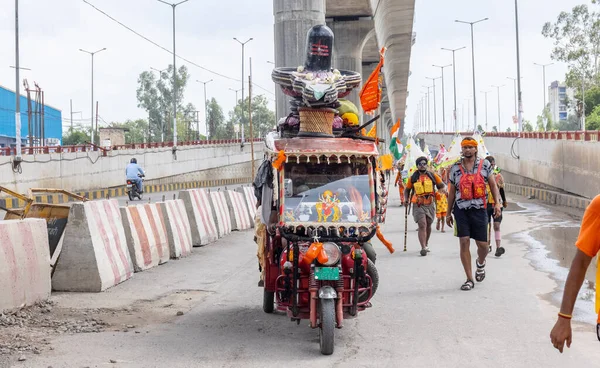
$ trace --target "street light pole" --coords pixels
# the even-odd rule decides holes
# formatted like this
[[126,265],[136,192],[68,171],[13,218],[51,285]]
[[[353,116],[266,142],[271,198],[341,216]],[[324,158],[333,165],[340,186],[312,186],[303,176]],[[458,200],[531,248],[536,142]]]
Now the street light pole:
[[[15,0],[15,73],[15,96],[16,100],[15,113],[15,133],[16,143],[16,162],[21,162],[21,131],[20,98],[20,75],[19,52],[19,23],[18,0]],[[31,137],[31,132],[29,132],[29,133]]]
[[[206,134],[206,140],[209,140],[209,128],[207,110],[207,101],[206,88],[206,84],[207,84],[213,81],[213,79],[211,79],[205,82],[197,80],[198,83],[202,83],[204,87],[204,105],[205,109],[204,110],[205,114]],[[198,123],[198,128],[197,126],[198,134],[199,135],[200,134],[199,125],[199,121]]]
[[485,127],[486,133],[488,130],[488,103],[487,94],[491,91],[481,91],[485,96]]
[[522,118],[523,108],[522,103],[521,80],[520,57],[519,34],[519,28],[518,5],[518,0],[515,0],[515,13],[516,47],[517,75],[518,93],[517,91],[518,99],[518,124],[519,138],[522,130]]
[[441,76],[442,82],[442,111],[443,129],[444,133],[446,130],[445,109],[445,95],[444,74],[444,68],[454,65],[452,64],[445,65],[443,66],[439,66],[434,64],[433,66],[441,69],[441,73],[442,77]]
[[[164,123],[163,119],[160,119],[161,133],[161,142],[164,143]],[[156,68],[150,67],[150,69],[155,71],[158,72],[160,80],[162,77],[162,73],[168,70],[169,69],[166,69],[160,70]],[[148,125],[150,126],[150,115]],[[166,112],[165,111],[165,120],[167,116]]]
[[94,52],[90,52],[82,49],[78,49],[81,51],[90,55],[91,55],[91,119],[91,143],[94,144],[95,142],[94,138],[95,138],[94,115],[94,56],[95,54],[103,51],[107,49],[105,47]]
[[157,0],[160,2],[168,5],[172,7],[173,17],[173,35],[172,33],[173,39],[173,147],[176,148],[177,144],[177,91],[176,68],[176,38],[175,34],[176,26],[176,7],[190,0],[184,0],[178,3],[169,3],[162,0]]
[[[239,41],[236,37],[232,38],[241,45],[242,53],[241,52],[242,58],[242,81],[241,79],[242,87],[241,89],[242,93],[242,104],[243,106],[244,96],[244,71],[245,73],[244,66],[244,52],[245,44],[246,44],[254,39],[252,37],[247,40],[248,41],[243,42]],[[244,141],[244,110],[242,107],[241,124],[241,143],[243,147]]]
[[433,81],[433,107],[434,123],[434,127],[433,132],[437,131],[437,117],[436,98],[436,87],[435,80],[442,78],[440,77],[431,78],[433,77],[427,77],[425,78],[429,79]]
[[501,118],[500,101],[500,88],[505,86],[506,85],[501,85],[495,86],[497,85],[493,85],[491,86],[497,89],[498,105],[498,132],[501,132]]
[[539,66],[541,66],[543,70],[543,97],[544,103],[542,112],[542,116],[544,124],[544,130],[546,130],[546,116],[545,111],[547,107],[546,96],[546,67],[549,66],[553,65],[554,63],[543,64],[535,63],[534,64],[534,65]]
[[457,108],[456,84],[456,71],[455,52],[467,48],[465,47],[460,47],[462,48],[452,49],[442,48],[442,50],[453,52],[452,53],[453,64],[452,62],[453,70],[453,74],[454,94],[454,109],[453,113],[454,123],[454,128],[455,132],[458,132]]
[[507,77],[507,79],[509,79],[513,81],[514,87],[514,93],[515,109],[515,113],[514,117],[518,119],[517,96],[517,78]]
[[458,23],[469,24],[471,29],[472,54],[472,61],[473,83],[473,99],[474,103],[473,105],[474,117],[474,126],[477,126],[477,115],[476,92],[476,88],[475,69],[474,46],[474,35],[473,28],[475,24],[488,20],[490,18],[484,18],[474,22],[469,22],[458,20],[454,21]]
[[422,87],[427,88],[427,94],[426,92],[427,100],[427,131],[431,131],[431,123],[430,102],[430,97],[429,99],[430,93],[430,89],[433,87],[429,86],[424,86]]

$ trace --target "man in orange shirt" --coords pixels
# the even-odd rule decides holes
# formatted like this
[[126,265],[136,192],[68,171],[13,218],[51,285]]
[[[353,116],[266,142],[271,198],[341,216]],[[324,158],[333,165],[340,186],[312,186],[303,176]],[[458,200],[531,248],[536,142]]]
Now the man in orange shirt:
[[[593,200],[586,210],[582,222],[578,239],[575,245],[578,249],[571,266],[566,282],[561,306],[557,321],[551,332],[550,336],[553,346],[562,353],[565,342],[569,348],[572,340],[571,318],[577,296],[583,282],[587,270],[592,260],[596,255],[600,249],[600,194],[593,199]],[[600,313],[600,291],[598,287],[600,280],[600,268],[598,269],[596,283],[596,313]]]
[[411,193],[414,189],[415,199],[415,205],[413,208],[413,214],[414,220],[418,225],[418,236],[421,247],[420,256],[426,256],[429,251],[428,243],[431,233],[431,227],[433,222],[436,217],[435,200],[435,188],[447,196],[446,186],[438,175],[427,170],[428,160],[426,157],[420,157],[416,159],[417,170],[408,180],[405,192],[405,206],[408,206],[408,200],[412,197]]

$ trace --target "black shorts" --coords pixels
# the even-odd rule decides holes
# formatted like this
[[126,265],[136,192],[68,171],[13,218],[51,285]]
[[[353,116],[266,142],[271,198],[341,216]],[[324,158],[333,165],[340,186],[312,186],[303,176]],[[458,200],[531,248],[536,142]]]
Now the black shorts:
[[452,212],[454,214],[455,230],[454,232],[456,237],[468,237],[477,241],[486,242],[488,241],[487,229],[488,221],[487,213],[485,208],[479,209],[459,209],[455,206]]
[[494,212],[494,205],[492,204],[488,204],[487,207],[487,213],[488,223],[491,223],[493,218],[493,222],[497,223],[501,223],[503,218],[502,216],[503,208],[501,208],[501,214],[498,218],[494,218],[493,216]]

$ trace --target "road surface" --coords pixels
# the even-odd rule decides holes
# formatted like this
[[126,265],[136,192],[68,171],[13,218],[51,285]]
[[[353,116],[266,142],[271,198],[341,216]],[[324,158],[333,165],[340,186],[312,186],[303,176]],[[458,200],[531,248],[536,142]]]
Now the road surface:
[[404,210],[400,207],[396,191],[392,190],[388,219],[383,232],[394,244],[397,253],[390,254],[377,242],[377,263],[381,282],[372,307],[353,320],[346,320],[343,330],[336,330],[335,352],[331,357],[319,354],[318,331],[310,329],[305,321],[297,325],[281,314],[268,315],[262,312],[262,289],[257,287],[258,273],[252,232],[238,232],[202,248],[195,248],[192,256],[137,274],[130,280],[103,293],[91,294],[66,293],[53,295],[54,307],[52,314],[84,318],[84,312],[96,316],[110,324],[103,333],[51,334],[39,354],[24,354],[25,362],[16,362],[18,354],[10,357],[13,367],[272,367],[309,365],[316,367],[593,367],[600,361],[600,349],[595,334],[595,318],[591,301],[579,300],[574,325],[575,333],[572,347],[561,355],[550,344],[549,333],[556,319],[558,300],[566,270],[549,258],[543,244],[534,238],[534,232],[559,226],[566,228],[577,226],[577,218],[551,210],[520,197],[510,197],[525,210],[506,212],[502,232],[507,253],[499,259],[488,259],[487,278],[470,292],[459,291],[464,277],[458,254],[458,241],[449,233],[434,232],[430,241],[431,254],[420,258],[415,224],[409,219],[409,251],[402,252]]

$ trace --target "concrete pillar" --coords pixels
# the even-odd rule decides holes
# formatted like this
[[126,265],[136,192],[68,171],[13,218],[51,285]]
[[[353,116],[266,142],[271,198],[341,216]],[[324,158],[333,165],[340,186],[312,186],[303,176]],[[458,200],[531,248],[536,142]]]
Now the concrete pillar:
[[[355,71],[361,73],[363,72],[362,61],[362,54],[365,42],[369,32],[373,30],[374,24],[371,19],[358,19],[360,20],[340,21],[333,21],[326,23],[332,30],[335,36],[334,45],[334,68]],[[360,111],[360,106],[359,95],[360,90],[358,87],[346,98],[356,104]],[[363,82],[368,76],[363,75]]]
[[[325,24],[326,0],[273,0],[275,24],[274,23],[275,46],[275,63],[276,67],[296,67],[304,64],[306,51],[305,46],[307,32],[312,27],[319,24]],[[285,96],[278,87],[276,93],[276,114],[277,119],[289,115],[289,97]]]

